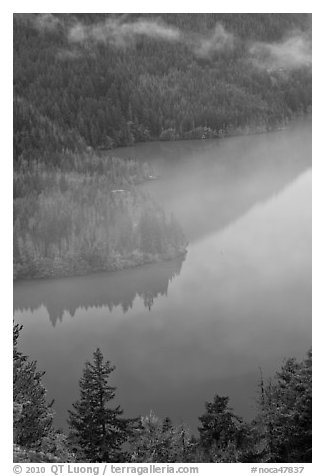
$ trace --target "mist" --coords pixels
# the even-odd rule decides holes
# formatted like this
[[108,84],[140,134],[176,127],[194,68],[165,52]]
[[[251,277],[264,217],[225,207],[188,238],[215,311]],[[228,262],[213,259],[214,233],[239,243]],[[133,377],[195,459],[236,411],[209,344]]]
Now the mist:
[[41,367],[48,370],[47,386],[56,403],[58,425],[64,426],[66,411],[76,397],[76,375],[80,373],[82,360],[98,344],[117,365],[119,400],[131,417],[153,409],[160,415],[170,415],[174,422],[181,418],[195,429],[203,402],[216,390],[230,396],[236,410],[248,418],[254,416],[254,398],[259,364],[268,375],[289,352],[296,354],[306,347],[310,331],[310,202],[311,198],[310,147],[311,128],[304,123],[280,132],[225,139],[221,141],[190,141],[166,143],[145,143],[115,151],[121,157],[135,156],[139,160],[152,161],[160,179],[143,183],[142,188],[161,204],[166,212],[173,209],[190,241],[189,251],[182,263],[155,264],[114,273],[28,283],[23,281],[15,284],[15,318],[26,323],[24,338],[24,352],[32,350]]
[[210,57],[216,52],[226,49],[233,48],[235,39],[234,35],[226,30],[221,23],[217,23],[213,31],[207,35],[198,35],[188,34],[176,27],[166,24],[158,18],[155,20],[140,20],[133,22],[127,22],[127,16],[123,16],[118,18],[110,18],[103,22],[89,26],[81,23],[77,23],[70,28],[68,32],[68,39],[71,43],[80,44],[90,41],[97,43],[112,44],[118,47],[131,47],[140,36],[146,36],[147,38],[158,39],[172,43],[181,43],[185,45],[198,57]]
[[[12,235],[13,321],[13,460],[19,470],[21,462],[94,464],[123,463],[306,463],[311,462],[312,186],[312,16],[305,13],[79,13],[18,13],[13,16],[13,52]],[[272,435],[267,426],[257,422],[274,422]]]
[[252,61],[257,67],[269,70],[286,69],[291,70],[303,67],[311,67],[312,61],[312,48],[310,35],[300,32],[294,32],[281,42],[273,43],[261,43],[263,42],[254,43],[249,49]]
[[130,45],[137,36],[143,35],[151,38],[155,38],[173,42],[180,40],[181,32],[176,28],[169,26],[159,21],[149,21],[143,20],[130,23],[123,23],[119,20],[114,18],[110,18],[103,22],[89,26],[78,23],[71,27],[68,33],[68,38],[71,43],[82,43],[90,40],[99,43],[112,43],[120,47],[125,47]]
[[35,27],[40,30],[56,30],[56,29],[61,23],[61,22],[58,17],[56,17],[50,13],[46,13],[35,16],[34,23],[35,23]]
[[221,23],[217,23],[213,32],[211,35],[205,38],[199,38],[195,43],[194,41],[193,50],[196,55],[200,57],[209,57],[214,53],[222,50],[227,49],[233,48],[234,44],[234,35],[231,33],[226,31]]
[[27,23],[37,30],[43,32],[50,31],[54,31],[59,27],[57,26],[62,25],[61,20],[56,16],[50,13],[30,14],[32,13],[15,13],[13,18],[19,19],[20,22]]
[[[74,50],[67,48],[59,52],[58,59],[72,60],[81,57],[81,52],[77,47],[87,43],[95,43],[110,44],[120,48],[131,47],[142,36],[152,39],[157,39],[171,43],[183,44],[192,51],[194,55],[200,58],[211,58],[217,52],[233,49],[239,40],[234,34],[226,30],[224,26],[218,22],[209,34],[189,34],[174,26],[166,24],[159,18],[130,21],[128,14],[117,16],[111,16],[104,21],[87,25],[79,21],[72,24],[66,24],[57,16],[50,13],[30,14],[22,14],[18,13],[14,16],[23,22],[27,22],[37,30],[43,32],[55,31],[60,27],[65,27],[65,32],[69,43],[75,46]],[[281,69],[292,70],[303,67],[311,67],[312,59],[311,32],[290,31],[282,41],[270,43],[260,42],[247,43],[248,49],[248,61],[256,67],[270,71]]]

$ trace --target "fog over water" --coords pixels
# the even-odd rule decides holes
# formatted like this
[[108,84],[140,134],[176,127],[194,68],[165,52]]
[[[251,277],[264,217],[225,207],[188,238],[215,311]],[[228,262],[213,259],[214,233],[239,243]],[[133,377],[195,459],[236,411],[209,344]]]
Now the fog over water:
[[98,346],[116,367],[112,380],[117,386],[117,400],[130,416],[147,413],[152,409],[161,416],[168,415],[177,422],[183,421],[195,428],[204,409],[204,401],[212,399],[215,393],[229,395],[235,411],[248,419],[254,415],[256,391],[260,366],[267,377],[275,371],[286,356],[303,357],[311,344],[311,121],[300,121],[281,131],[265,134],[215,140],[147,143],[114,151],[115,155],[137,158],[149,162],[158,178],[140,186],[168,211],[172,211],[182,226],[189,241],[188,253],[184,259],[119,272],[56,280],[20,282],[14,284],[14,303],[15,319],[24,325],[21,342],[22,350],[38,361],[39,367],[47,371],[44,379],[50,398],[55,398],[56,422],[63,426],[67,415],[66,410],[78,396],[78,382],[84,363]]

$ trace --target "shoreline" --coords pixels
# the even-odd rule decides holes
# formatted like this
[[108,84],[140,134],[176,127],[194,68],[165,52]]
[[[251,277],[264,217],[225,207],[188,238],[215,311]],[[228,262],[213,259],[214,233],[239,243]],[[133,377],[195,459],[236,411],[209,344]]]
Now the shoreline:
[[[99,264],[93,265],[74,257],[70,257],[65,259],[55,260],[49,258],[45,258],[38,263],[35,263],[35,272],[30,273],[21,266],[17,266],[13,265],[13,282],[57,279],[69,277],[71,278],[75,277],[108,272],[112,273],[123,270],[131,269],[145,265],[169,261],[187,255],[187,242],[185,248],[177,251],[172,251],[159,255],[155,255],[137,252],[125,257],[120,256],[110,259],[105,262]],[[217,139],[223,139],[248,135],[257,135],[270,133],[280,131],[286,128],[295,121],[308,119],[313,117],[310,111],[309,113],[296,115],[290,119],[278,124],[273,128],[266,129],[262,126],[255,128],[249,128],[245,130],[237,129],[234,133],[221,136],[217,136],[205,138],[186,138],[182,137],[172,140],[164,140],[154,139],[149,141],[136,143],[130,146],[124,146],[93,152],[100,152],[101,154],[110,153],[123,148],[132,147],[145,143],[186,141],[190,140],[203,141]],[[144,180],[146,183],[149,179]],[[140,185],[141,183],[135,185]]]
[[222,134],[218,134],[217,131],[211,131],[215,133],[208,137],[199,137],[191,136],[193,137],[180,136],[178,135],[170,139],[161,139],[158,137],[154,137],[148,140],[135,142],[133,144],[121,145],[111,148],[103,149],[99,148],[97,149],[93,149],[93,152],[102,155],[102,154],[111,155],[114,157],[114,152],[124,148],[135,147],[141,145],[141,144],[164,143],[195,141],[218,140],[237,137],[266,134],[285,130],[290,124],[295,122],[295,121],[312,119],[312,110],[305,113],[296,113],[291,117],[281,121],[272,127],[266,125],[239,127],[235,129],[231,129]]
[[[103,263],[97,266],[92,266],[83,262],[78,262],[72,259],[71,260],[67,267],[61,262],[53,264],[53,260],[43,260],[42,266],[45,268],[36,270],[34,275],[25,275],[13,267],[13,282],[44,280],[52,280],[66,278],[71,278],[83,276],[88,276],[93,274],[108,273],[113,273],[119,271],[141,267],[148,264],[160,263],[180,258],[186,256],[187,252],[187,246],[186,248],[161,255],[144,254],[135,256],[124,257],[119,257],[115,259],[111,259],[108,263]],[[50,265],[50,261],[52,261],[52,266]]]

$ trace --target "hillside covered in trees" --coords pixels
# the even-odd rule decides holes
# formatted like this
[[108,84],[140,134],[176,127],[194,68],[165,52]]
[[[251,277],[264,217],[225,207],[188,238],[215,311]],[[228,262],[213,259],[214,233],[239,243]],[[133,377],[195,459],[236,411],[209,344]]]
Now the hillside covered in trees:
[[137,189],[137,185],[151,176],[149,168],[132,160],[126,161],[113,158],[113,152],[102,152],[116,147],[149,140],[201,139],[236,134],[265,131],[278,127],[293,117],[311,111],[311,16],[301,14],[14,14],[14,135],[14,278],[49,277],[83,274],[93,271],[118,269],[177,256],[185,252],[186,241],[174,217],[166,217],[160,207]]
[[[185,252],[186,242],[182,231],[173,216],[166,217],[164,211],[147,195],[136,189],[135,185],[146,178],[146,168],[133,161],[123,161],[115,158],[107,159],[86,156],[75,158],[73,171],[68,172],[57,168],[48,168],[47,164],[34,162],[20,166],[19,171],[14,172],[14,278],[38,278],[77,275],[100,271],[112,271],[164,259],[171,259]],[[82,174],[77,164],[81,164]]]
[[[18,14],[13,15],[13,169],[13,243],[14,279],[58,277],[121,269],[185,256],[187,241],[175,217],[169,215],[138,185],[156,177],[149,163],[114,158],[114,149],[141,142],[218,138],[240,134],[258,133],[280,128],[292,119],[310,113],[312,102],[311,48],[311,15],[305,14]],[[37,363],[21,352],[19,343],[22,326],[15,324],[13,335],[14,462],[206,462],[210,463],[229,462],[304,463],[312,460],[311,443],[311,350],[303,361],[288,358],[271,380],[260,380],[256,415],[253,421],[245,421],[232,410],[228,396],[209,395],[198,419],[197,435],[184,426],[174,424],[168,416],[162,419],[154,414],[127,417],[119,406],[117,389],[110,385],[111,374],[115,369],[98,348],[80,373],[79,396],[70,409],[67,431],[58,430],[53,423],[55,404],[48,395]],[[139,289],[148,309],[158,291],[152,286]],[[125,307],[130,306],[139,290],[137,282],[124,292]],[[166,290],[169,277],[163,274]]]
[[300,362],[293,358],[287,359],[273,378],[266,383],[261,378],[256,418],[248,423],[235,414],[229,404],[229,398],[216,394],[211,402],[206,402],[204,412],[199,418],[198,436],[193,435],[185,425],[174,425],[168,416],[162,420],[153,413],[143,417],[126,418],[120,406],[115,404],[116,388],[110,385],[110,374],[116,369],[110,362],[106,362],[100,349],[95,350],[92,362],[86,362],[79,382],[80,396],[69,412],[69,433],[55,429],[53,422],[55,403],[49,401],[42,381],[43,373],[37,369],[37,363],[19,351],[19,337],[23,327],[15,323],[14,328],[13,367],[14,429],[14,462],[123,462],[146,463],[204,462],[213,463],[226,462],[305,463],[312,461],[312,358],[310,350],[304,360]]
[[250,131],[268,130],[298,114],[304,113],[311,108],[311,16],[306,14],[50,14],[14,14],[14,155],[16,161],[24,157],[47,157],[51,151],[53,161],[59,161],[58,154],[65,150],[77,151],[88,146],[107,149],[153,139],[165,139],[214,137]]

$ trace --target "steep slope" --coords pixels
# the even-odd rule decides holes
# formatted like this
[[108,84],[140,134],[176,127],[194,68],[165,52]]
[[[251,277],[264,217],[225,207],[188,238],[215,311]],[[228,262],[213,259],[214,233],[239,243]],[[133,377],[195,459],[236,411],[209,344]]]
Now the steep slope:
[[[95,148],[108,148],[153,139],[199,138],[210,136],[218,136],[262,128],[267,130],[297,114],[306,112],[311,107],[311,16],[303,14],[143,14],[139,15],[89,14],[16,14],[14,18],[14,95],[27,103],[64,133],[65,139],[48,141],[60,153],[63,141],[65,147],[75,148],[71,142],[84,143]],[[25,113],[19,106],[15,111],[15,157],[28,154],[29,148],[22,147],[22,135],[35,143],[39,140],[31,121],[25,119]]]

